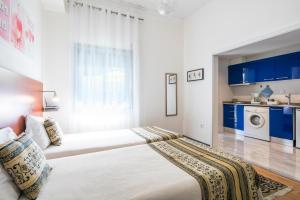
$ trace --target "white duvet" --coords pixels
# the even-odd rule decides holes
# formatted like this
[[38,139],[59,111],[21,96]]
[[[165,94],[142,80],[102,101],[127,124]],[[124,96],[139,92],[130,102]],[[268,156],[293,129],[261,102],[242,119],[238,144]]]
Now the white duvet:
[[171,163],[147,145],[139,145],[120,149],[76,156],[50,160],[47,162],[54,168],[46,184],[40,194],[38,200],[130,200],[201,200],[201,191],[198,182],[191,176]]
[[76,134],[65,134],[63,138],[62,146],[51,146],[44,150],[44,153],[47,159],[51,159],[64,157],[77,155],[95,152],[107,150],[124,147],[142,144],[146,144],[146,140],[136,134],[128,129],[110,131],[96,132],[91,132]]

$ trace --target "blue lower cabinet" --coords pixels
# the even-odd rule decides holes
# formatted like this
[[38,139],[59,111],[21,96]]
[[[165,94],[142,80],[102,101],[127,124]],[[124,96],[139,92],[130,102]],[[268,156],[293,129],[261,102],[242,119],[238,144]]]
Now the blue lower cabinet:
[[235,129],[242,130],[244,130],[244,106],[242,105],[236,105],[236,118],[235,116],[236,121],[236,125]]
[[270,136],[273,137],[290,140],[293,140],[293,108],[289,107],[270,107],[270,122],[269,120],[270,126]]
[[235,106],[233,105],[228,104],[224,104],[223,107],[223,126],[229,128],[234,128],[235,120]]
[[223,107],[223,126],[227,128],[237,129],[240,130],[244,130],[244,106],[242,105],[238,105],[224,104]]

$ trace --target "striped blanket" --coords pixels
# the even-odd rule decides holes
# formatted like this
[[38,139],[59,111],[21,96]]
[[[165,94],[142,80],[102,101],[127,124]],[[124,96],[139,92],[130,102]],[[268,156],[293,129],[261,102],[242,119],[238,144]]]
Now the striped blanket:
[[195,178],[199,184],[201,191],[202,199],[207,200],[251,200],[261,199],[261,194],[258,186],[259,182],[259,176],[251,165],[239,158],[234,156],[209,147],[205,145],[186,138],[180,138],[178,139],[165,141],[149,144],[152,148],[171,162]]
[[150,127],[145,127],[133,128],[132,131],[141,137],[145,139],[147,143],[157,142],[162,141],[173,139],[177,139],[183,137],[180,134],[170,131],[154,126],[148,126]]

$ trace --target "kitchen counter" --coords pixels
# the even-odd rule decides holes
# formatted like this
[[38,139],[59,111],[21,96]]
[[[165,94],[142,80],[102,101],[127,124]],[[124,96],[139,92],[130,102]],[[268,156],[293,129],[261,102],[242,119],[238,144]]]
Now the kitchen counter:
[[267,105],[266,103],[256,104],[251,104],[251,102],[243,101],[236,102],[228,101],[224,101],[223,104],[241,105],[250,106],[254,106],[269,107],[287,107],[300,108],[300,103],[292,103],[289,105],[286,103],[281,103],[277,105]]

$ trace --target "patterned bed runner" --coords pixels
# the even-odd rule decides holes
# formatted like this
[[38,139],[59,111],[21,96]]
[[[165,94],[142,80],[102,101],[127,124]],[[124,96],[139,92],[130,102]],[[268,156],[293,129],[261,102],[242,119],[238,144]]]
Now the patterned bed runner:
[[238,157],[213,149],[205,145],[186,138],[179,138],[181,139],[171,140],[154,143],[149,144],[152,148],[171,162],[195,178],[199,184],[203,200],[215,200],[219,199],[230,200],[252,200],[261,199],[261,195],[258,191],[258,185],[259,179],[258,175],[252,166]]
[[174,132],[159,128],[159,127],[154,126],[151,126],[147,127],[143,127],[135,128],[131,129],[132,131],[141,137],[145,139],[147,143],[162,141],[173,139],[177,139],[182,137],[183,136],[179,134]]

